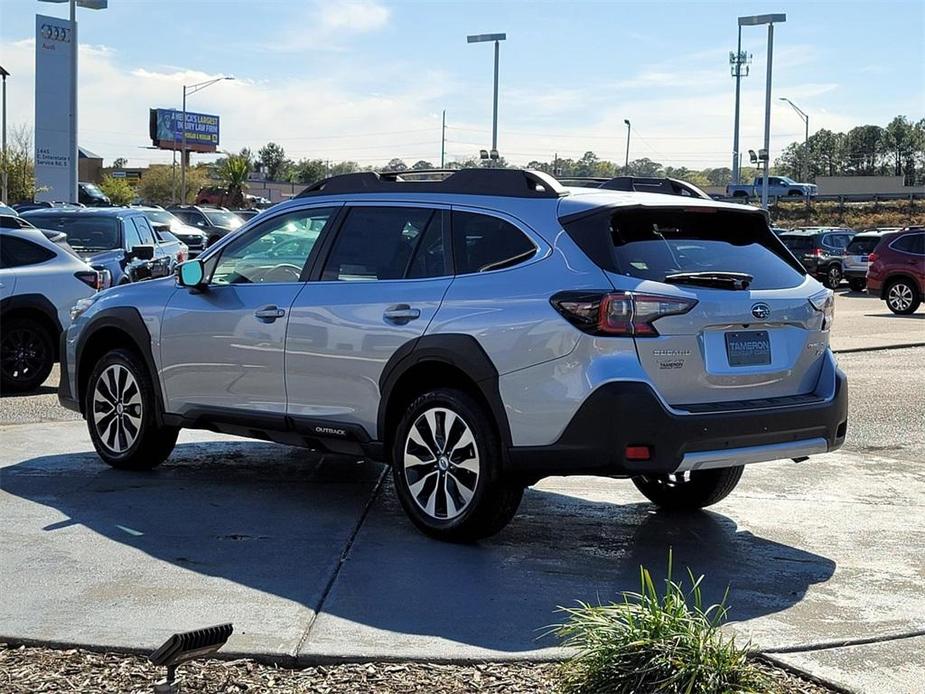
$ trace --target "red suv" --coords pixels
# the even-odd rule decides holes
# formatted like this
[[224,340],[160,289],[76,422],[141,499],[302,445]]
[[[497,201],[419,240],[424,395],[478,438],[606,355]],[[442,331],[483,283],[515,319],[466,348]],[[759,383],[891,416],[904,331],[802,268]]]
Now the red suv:
[[925,227],[908,227],[900,232],[886,235],[869,255],[870,263],[867,274],[867,289],[869,294],[877,296],[886,301],[889,308],[893,313],[906,315],[915,312],[925,296]]

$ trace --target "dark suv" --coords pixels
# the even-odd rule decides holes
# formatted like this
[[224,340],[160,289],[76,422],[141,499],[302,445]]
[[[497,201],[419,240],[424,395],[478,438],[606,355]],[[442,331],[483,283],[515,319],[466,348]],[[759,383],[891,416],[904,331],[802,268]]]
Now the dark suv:
[[831,289],[838,288],[844,276],[843,264],[845,255],[845,250],[855,233],[852,229],[835,227],[805,227],[781,234],[779,238],[802,264],[808,273],[823,282],[825,286]]
[[223,237],[243,225],[243,220],[235,214],[223,208],[216,208],[186,205],[168,207],[170,212],[184,223],[205,233],[207,238],[207,246],[210,246]]
[[925,296],[925,227],[907,227],[899,233],[886,235],[869,255],[870,264],[867,276],[867,293],[885,300],[889,309],[895,314],[906,315],[915,313]]
[[21,216],[42,230],[61,231],[67,235],[67,242],[79,257],[97,270],[109,270],[113,285],[166,276],[171,273],[173,258],[160,244],[149,222],[142,212],[132,208],[45,208],[25,213]]

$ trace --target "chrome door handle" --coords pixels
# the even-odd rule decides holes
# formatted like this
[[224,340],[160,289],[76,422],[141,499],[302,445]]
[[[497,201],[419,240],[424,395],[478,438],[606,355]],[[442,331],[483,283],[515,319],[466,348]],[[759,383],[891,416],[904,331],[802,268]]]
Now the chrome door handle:
[[415,319],[419,318],[421,313],[419,309],[410,307],[408,304],[399,304],[390,307],[385,310],[383,314],[384,319],[390,322],[399,324],[403,324]]
[[255,311],[254,315],[259,320],[269,323],[285,316],[285,310],[281,309],[274,305],[270,305],[261,308]]

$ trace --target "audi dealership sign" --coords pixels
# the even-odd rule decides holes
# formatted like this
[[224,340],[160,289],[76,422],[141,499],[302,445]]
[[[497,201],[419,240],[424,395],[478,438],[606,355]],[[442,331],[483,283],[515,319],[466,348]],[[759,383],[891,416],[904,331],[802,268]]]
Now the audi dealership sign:
[[77,116],[71,112],[72,66],[73,50],[76,40],[76,26],[66,19],[36,15],[35,123],[35,155],[36,201],[71,201],[77,190],[77,144],[71,137],[71,119]]

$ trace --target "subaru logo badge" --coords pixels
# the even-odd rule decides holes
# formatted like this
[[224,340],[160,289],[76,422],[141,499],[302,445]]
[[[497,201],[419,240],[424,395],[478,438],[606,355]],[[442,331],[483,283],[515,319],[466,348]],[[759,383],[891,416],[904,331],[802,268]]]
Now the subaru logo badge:
[[759,320],[763,320],[768,318],[770,314],[771,310],[769,306],[765,303],[761,302],[753,305],[751,309],[752,315]]

